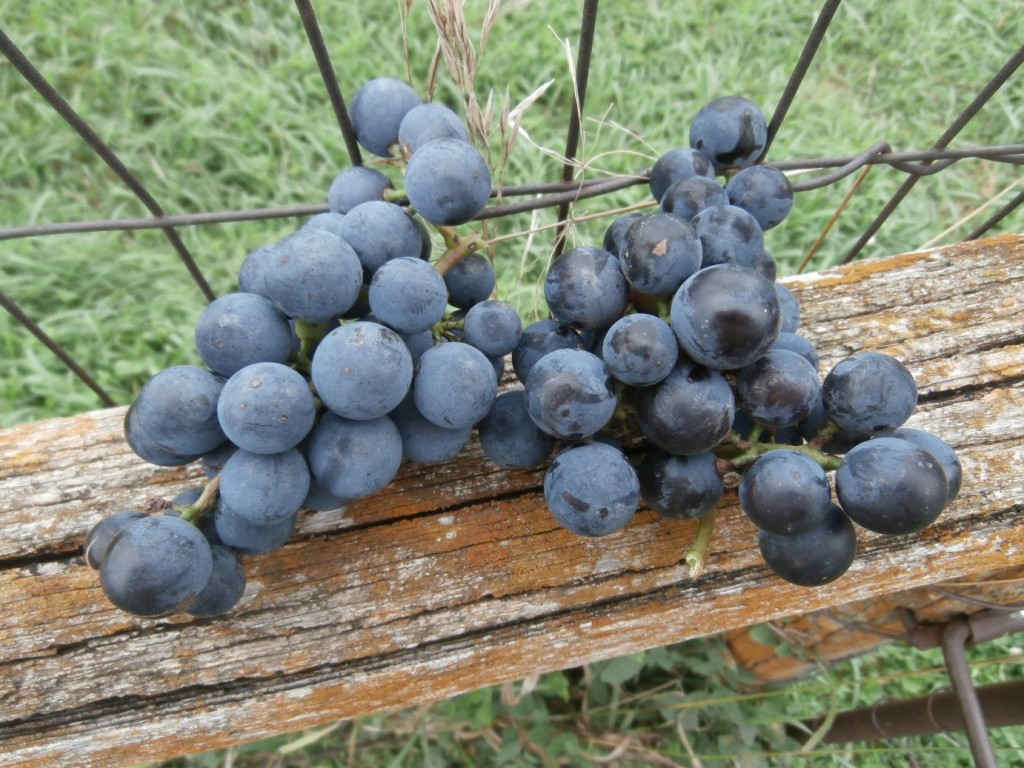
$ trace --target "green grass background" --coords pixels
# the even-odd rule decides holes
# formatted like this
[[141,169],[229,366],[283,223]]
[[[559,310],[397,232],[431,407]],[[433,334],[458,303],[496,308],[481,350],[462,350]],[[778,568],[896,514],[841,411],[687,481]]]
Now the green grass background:
[[[0,24],[145,184],[170,214],[325,201],[330,180],[349,160],[292,2],[122,2],[109,0],[0,0]],[[939,663],[936,657],[900,649],[842,666],[833,675],[764,699],[738,699],[730,692],[740,684],[715,643],[704,641],[545,677],[514,706],[494,688],[427,709],[350,723],[286,758],[274,750],[296,737],[204,758],[195,764],[325,765],[352,764],[584,764],[586,756],[608,755],[624,735],[648,751],[624,751],[619,764],[692,764],[676,729],[679,709],[659,696],[725,698],[686,724],[709,765],[715,750],[741,766],[774,763],[765,750],[788,748],[779,723],[821,711],[830,690],[846,705],[942,684],[944,678],[913,671]],[[583,151],[587,177],[636,172],[670,147],[686,145],[690,118],[710,98],[735,93],[753,98],[770,116],[819,8],[809,0],[721,0],[691,3],[647,0],[602,3],[588,94]],[[1010,0],[850,0],[843,4],[768,159],[853,154],[884,138],[898,149],[926,149],[1024,39],[1024,17]],[[124,404],[150,375],[171,364],[196,362],[191,328],[203,305],[202,296],[159,231],[67,235],[0,242],[0,286]],[[6,62],[0,62],[0,179],[0,226],[145,215],[146,210]],[[573,96],[564,42],[576,40],[581,3],[568,0],[508,0],[480,58],[475,89],[482,102],[493,91],[499,112],[507,91],[513,106],[548,80],[555,81],[526,112],[522,125],[537,146],[561,151]],[[863,253],[869,258],[916,249],[997,195],[1019,177],[1018,167],[964,160],[920,184]],[[0,316],[2,425],[98,408],[98,399],[10,317]],[[399,0],[384,2],[318,2],[321,25],[346,96],[371,76],[406,76]],[[300,221],[282,220],[184,228],[180,232],[218,293],[234,290],[236,271],[249,250],[291,232]],[[791,219],[766,238],[783,274],[795,268],[850,188],[851,180],[799,196]],[[529,318],[540,311],[536,287],[550,256],[551,234],[503,241],[495,253],[501,291]],[[894,170],[876,168],[811,264],[816,269],[836,262],[904,178]],[[955,145],[1015,143],[1024,134],[1024,78],[1016,77],[963,132]],[[422,90],[436,41],[423,0],[414,0],[408,20],[409,60],[415,86]],[[558,179],[559,162],[521,138],[504,172],[508,183]],[[906,744],[863,753],[836,752],[823,759],[851,765],[904,765]],[[968,764],[962,738],[941,737],[908,745],[926,758],[928,749],[939,749],[943,765]],[[638,187],[578,206],[576,214],[587,215],[645,200],[646,189]],[[499,233],[518,232],[554,219],[547,212],[500,222]],[[579,226],[574,242],[598,242],[610,217]],[[461,110],[462,95],[443,71],[436,97]],[[471,30],[479,30],[487,3],[471,0],[465,4]],[[978,669],[984,681],[1011,675],[1012,665],[994,662]],[[997,657],[1021,653],[1009,640],[986,652]],[[894,669],[902,675],[888,688],[871,680]],[[973,224],[957,226],[940,242],[956,242]],[[1000,231],[1021,229],[1019,212],[1002,223]],[[1012,734],[1000,746],[1015,750],[1022,739]]]

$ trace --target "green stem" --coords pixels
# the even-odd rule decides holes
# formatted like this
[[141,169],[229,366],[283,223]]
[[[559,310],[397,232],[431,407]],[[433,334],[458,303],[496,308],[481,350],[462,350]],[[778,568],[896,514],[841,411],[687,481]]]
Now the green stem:
[[739,469],[752,463],[763,454],[773,450],[783,449],[796,451],[808,456],[827,471],[837,470],[843,463],[842,458],[825,452],[820,448],[831,436],[821,437],[828,432],[828,426],[810,443],[802,445],[784,445],[772,442],[766,443],[758,440],[762,431],[761,425],[755,425],[747,439],[743,439],[733,432],[713,451],[717,457],[728,460],[734,468]]
[[203,492],[194,504],[187,506],[177,508],[179,515],[182,519],[195,525],[198,525],[202,518],[209,509],[213,507],[216,501],[219,491],[221,475],[219,473],[208,482],[204,488]]
[[443,275],[463,259],[477,251],[486,244],[479,233],[474,231],[461,236],[451,227],[437,226],[437,230],[445,240],[446,251],[434,265],[439,274]]
[[464,320],[455,320],[445,317],[431,328],[435,342],[439,342],[446,338],[451,339],[454,331],[458,331],[464,329]]
[[686,563],[689,567],[689,578],[696,579],[703,574],[705,566],[705,558],[714,529],[718,508],[714,508],[703,515],[700,519],[699,528],[692,545],[685,558]]
[[295,369],[307,375],[311,373],[311,363],[312,351],[327,333],[328,326],[327,322],[311,323],[297,320],[295,324],[295,332],[300,340],[300,349],[291,353],[289,360]]

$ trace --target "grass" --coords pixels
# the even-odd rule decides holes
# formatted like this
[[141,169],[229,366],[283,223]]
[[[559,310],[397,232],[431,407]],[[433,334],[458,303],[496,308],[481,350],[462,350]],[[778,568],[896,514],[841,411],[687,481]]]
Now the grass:
[[[349,162],[291,2],[122,3],[75,0],[0,1],[5,30],[172,213],[323,202],[332,177]],[[531,694],[491,688],[424,710],[376,716],[345,725],[288,757],[276,751],[297,736],[190,761],[189,765],[344,765],[354,744],[358,764],[482,764],[543,763],[537,744],[550,760],[621,753],[621,764],[657,764],[656,757],[693,763],[664,699],[690,690],[712,698],[740,684],[711,641],[544,677]],[[928,148],[1024,37],[1024,19],[1013,4],[981,0],[868,0],[843,4],[768,159],[854,154],[882,138],[898,149]],[[741,92],[772,111],[818,9],[806,0],[724,0],[690,3],[603,3],[587,100],[583,156],[586,177],[636,172],[669,148],[686,144],[689,121],[701,104],[718,95]],[[146,231],[59,236],[0,242],[0,284],[123,404],[153,372],[173,364],[196,362],[190,330],[203,305],[202,297],[160,233]],[[146,215],[142,206],[6,63],[0,63],[0,121],[8,131],[0,147],[0,226]],[[578,33],[579,2],[508,0],[479,60],[475,93],[516,104],[550,81],[522,120],[532,142],[521,137],[504,172],[508,183],[558,179],[560,163],[537,147],[561,148],[573,99],[565,44]],[[1017,178],[1016,167],[967,160],[921,182],[863,254],[879,256],[916,249],[994,197]],[[97,398],[7,315],[0,316],[2,425],[98,408]],[[345,94],[370,77],[407,73],[397,3],[318,2],[316,6]],[[785,743],[778,723],[821,711],[821,680],[761,699],[708,704],[689,747],[720,752]],[[229,292],[246,252],[295,229],[296,219],[180,229],[215,290]],[[553,235],[546,229],[533,237],[504,240],[495,252],[501,291],[528,317],[541,311],[537,285],[548,260]],[[790,221],[768,235],[768,245],[785,274],[802,259],[853,182],[800,194]],[[881,167],[873,170],[811,266],[834,265],[902,181],[901,173]],[[1010,82],[954,142],[959,145],[1019,142],[1024,114],[1024,78]],[[936,660],[894,649],[836,670],[832,677],[850,705],[870,699],[864,680],[913,658],[933,667]],[[413,84],[422,89],[435,45],[423,1],[413,3],[407,26]],[[829,753],[828,761],[866,766],[907,764],[904,744],[891,751]],[[578,205],[580,217],[645,200],[642,187]],[[517,233],[554,220],[549,211],[500,222],[497,234]],[[943,681],[914,673],[880,695],[898,695]],[[573,242],[599,242],[608,216],[577,226]],[[458,88],[442,72],[436,97],[454,106],[463,102]],[[469,3],[469,29],[479,30],[487,4]],[[948,739],[913,742],[913,750],[951,749]],[[978,669],[979,681],[1007,674],[1006,663]],[[966,760],[962,740],[940,759],[961,765]],[[956,226],[940,242],[954,242],[974,223]],[[1003,232],[1022,226],[1019,211],[1001,224]],[[733,757],[734,764],[759,765],[757,756]],[[1019,733],[1002,742],[1005,749],[1019,748]],[[627,738],[643,749],[621,748]],[[1010,644],[991,646],[1008,656]]]

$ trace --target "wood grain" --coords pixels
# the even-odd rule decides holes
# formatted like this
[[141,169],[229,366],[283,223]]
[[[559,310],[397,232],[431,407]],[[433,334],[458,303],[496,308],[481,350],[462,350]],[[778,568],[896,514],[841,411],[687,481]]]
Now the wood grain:
[[959,452],[966,476],[960,498],[931,528],[914,536],[887,538],[863,533],[857,562],[841,580],[813,591],[789,585],[770,575],[758,556],[755,531],[727,492],[705,576],[692,581],[681,561],[697,528],[692,521],[665,521],[645,510],[619,534],[596,540],[578,538],[556,527],[543,502],[541,472],[499,472],[472,446],[453,462],[430,469],[406,467],[387,491],[337,512],[306,515],[285,549],[246,561],[249,583],[240,606],[225,620],[135,619],[110,608],[79,552],[85,531],[103,515],[172,495],[198,481],[196,468],[166,470],[146,465],[129,452],[120,436],[121,408],[0,431],[0,596],[7,618],[0,628],[0,755],[5,766],[126,765],[212,748],[364,713],[438,699],[506,680],[905,590],[938,581],[1024,564],[1024,493],[1022,487],[1024,404],[1024,237],[1007,237],[855,265],[786,281],[801,302],[805,334],[819,345],[824,368],[860,349],[894,353],[909,366],[921,386],[921,404],[910,424],[942,435]]

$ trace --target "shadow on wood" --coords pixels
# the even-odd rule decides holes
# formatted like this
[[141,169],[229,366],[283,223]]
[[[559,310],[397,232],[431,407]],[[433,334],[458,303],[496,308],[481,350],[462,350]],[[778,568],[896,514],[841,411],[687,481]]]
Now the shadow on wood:
[[1021,426],[1024,422],[1024,238],[1007,237],[875,261],[785,281],[802,304],[804,333],[820,347],[823,369],[864,348],[892,353],[908,365],[921,387],[920,405],[909,425],[938,433],[958,450],[966,477],[960,497],[932,527],[917,535],[887,538],[861,532],[859,556],[849,574],[816,591],[789,585],[771,575],[758,557],[755,528],[739,513],[734,490],[726,493],[705,576],[692,581],[682,560],[697,527],[692,521],[666,521],[645,510],[624,530],[603,539],[582,539],[558,528],[543,504],[541,472],[498,472],[475,447],[437,469],[404,468],[390,489],[340,512],[308,514],[285,549],[246,561],[250,583],[240,605],[226,620],[136,619],[111,608],[79,554],[84,533],[102,516],[197,484],[197,468],[160,470],[131,455],[121,437],[122,408],[0,431],[0,597],[7,617],[0,631],[0,751],[5,766],[126,765],[222,746],[364,713],[450,697],[486,685],[904,590],[968,574],[1024,564]]

